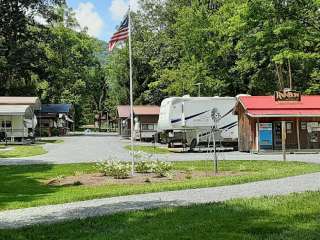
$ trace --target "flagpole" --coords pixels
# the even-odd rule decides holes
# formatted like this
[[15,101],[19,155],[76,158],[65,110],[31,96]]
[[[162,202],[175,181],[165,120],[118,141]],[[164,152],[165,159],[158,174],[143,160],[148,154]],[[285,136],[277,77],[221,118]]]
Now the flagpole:
[[129,54],[130,74],[130,110],[131,130],[131,174],[133,177],[134,173],[134,121],[133,116],[134,118],[133,111],[133,80],[132,61],[132,57],[131,32],[131,7],[130,0],[129,1],[129,9],[128,16],[129,40]]

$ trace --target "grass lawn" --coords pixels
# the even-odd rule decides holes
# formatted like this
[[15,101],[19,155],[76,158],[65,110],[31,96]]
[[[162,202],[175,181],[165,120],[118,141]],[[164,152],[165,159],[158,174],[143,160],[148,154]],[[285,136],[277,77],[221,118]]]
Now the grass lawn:
[[[135,146],[134,147],[134,151],[140,151],[151,154],[167,154],[171,152],[166,148],[160,147],[147,146],[137,145]],[[132,146],[128,145],[124,147],[128,150],[131,151],[131,147]]]
[[43,239],[60,240],[66,239],[71,240],[81,240],[90,239],[94,240],[119,239],[136,239],[143,240],[152,239],[157,240],[164,239],[211,239],[232,240],[239,239],[260,240],[264,239],[273,240],[302,240],[320,239],[320,223],[319,219],[320,211],[320,192],[293,194],[287,196],[249,199],[239,199],[218,203],[175,208],[163,208],[152,210],[131,212],[101,217],[66,222],[57,224],[34,226],[16,230],[0,230],[0,238],[8,240],[18,239],[39,240]]
[[37,155],[41,155],[47,153],[47,151],[41,146],[37,145],[23,146],[10,145],[8,147],[13,148],[10,150],[1,150],[0,153],[0,158],[13,158],[28,157]]
[[37,140],[37,144],[44,144],[48,143],[55,144],[64,143],[64,140],[60,139],[42,139],[38,141]]
[[[236,176],[222,176],[210,177],[198,179],[194,178],[181,181],[139,184],[134,185],[114,184],[108,184],[97,186],[51,186],[43,184],[43,181],[62,176],[76,175],[80,173],[88,173],[97,171],[94,164],[77,164],[55,165],[39,165],[17,166],[0,166],[0,210],[22,208],[43,205],[63,203],[81,200],[124,195],[152,192],[156,192],[183,189],[219,186],[251,182],[259,180],[278,178],[320,171],[320,165],[295,162],[252,161],[220,161],[220,171],[233,171],[242,172],[244,175]],[[174,163],[175,169],[187,169],[192,167],[196,170],[212,169],[209,162],[201,161],[195,162],[180,162]]]

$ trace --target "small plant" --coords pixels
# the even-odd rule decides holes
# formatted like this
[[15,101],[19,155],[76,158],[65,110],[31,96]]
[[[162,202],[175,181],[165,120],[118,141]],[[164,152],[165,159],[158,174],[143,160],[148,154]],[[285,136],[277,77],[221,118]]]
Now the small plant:
[[82,171],[76,171],[72,174],[75,176],[79,176],[84,175],[84,172]]
[[150,178],[147,177],[144,182],[148,183],[152,183],[151,182]]
[[59,175],[54,179],[59,182],[65,178],[65,176],[63,175]]
[[157,174],[158,177],[164,177],[168,176],[170,172],[173,168],[172,164],[168,162],[158,161],[157,162],[156,160],[155,165],[152,170],[153,170],[153,172]]
[[98,163],[96,166],[99,170],[102,173],[106,176],[111,176],[117,179],[123,179],[128,177],[130,173],[131,168],[130,164],[118,162],[119,161],[105,161],[107,162]]
[[148,161],[140,161],[135,164],[135,168],[136,172],[141,173],[147,173],[151,171],[152,171],[152,162]]
[[186,179],[191,179],[192,177],[192,173],[194,170],[195,169],[191,167],[185,170],[185,172],[186,175],[185,176]]
[[79,186],[83,184],[79,181],[75,181],[73,184],[73,186]]
[[242,172],[247,170],[246,167],[246,165],[245,167],[242,163],[239,167],[239,171]]

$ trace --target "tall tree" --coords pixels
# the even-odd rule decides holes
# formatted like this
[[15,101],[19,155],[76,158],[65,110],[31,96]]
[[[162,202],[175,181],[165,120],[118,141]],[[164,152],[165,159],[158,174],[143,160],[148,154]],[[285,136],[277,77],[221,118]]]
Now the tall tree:
[[24,94],[26,95],[35,94],[36,90],[37,77],[36,73],[39,69],[39,68],[43,54],[37,44],[42,41],[44,27],[39,23],[39,19],[49,22],[57,17],[54,13],[53,6],[57,4],[62,4],[64,0],[30,0],[26,1],[14,0],[0,0],[0,78],[1,82],[0,95],[15,95]]

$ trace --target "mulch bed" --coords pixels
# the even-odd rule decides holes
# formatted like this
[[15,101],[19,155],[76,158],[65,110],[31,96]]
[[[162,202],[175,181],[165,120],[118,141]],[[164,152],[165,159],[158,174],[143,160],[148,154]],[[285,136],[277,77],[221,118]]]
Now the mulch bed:
[[169,177],[159,177],[154,173],[135,173],[134,177],[130,177],[123,179],[116,179],[112,177],[104,175],[100,173],[82,174],[74,176],[70,176],[62,177],[58,179],[51,179],[43,183],[47,185],[52,186],[72,186],[79,185],[92,186],[96,186],[108,184],[121,184],[130,185],[144,184],[164,182],[181,181],[185,181],[189,179],[197,179],[209,177],[234,176],[242,175],[245,173],[227,171],[225,172],[220,172],[216,174],[211,171],[194,171],[190,174],[185,171],[172,171]]

